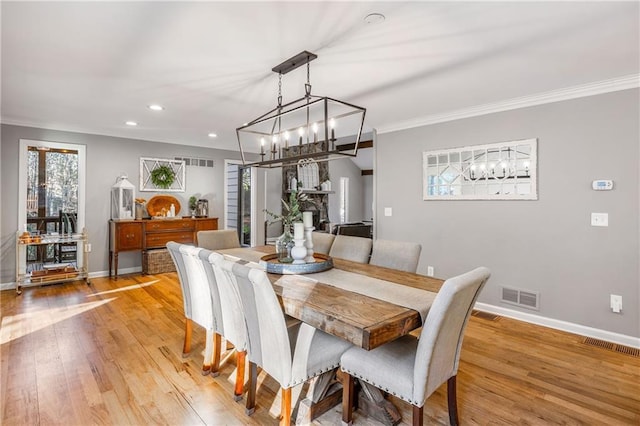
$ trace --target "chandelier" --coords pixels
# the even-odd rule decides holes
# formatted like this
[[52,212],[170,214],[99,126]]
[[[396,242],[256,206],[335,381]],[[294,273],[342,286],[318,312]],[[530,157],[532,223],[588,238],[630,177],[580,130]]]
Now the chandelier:
[[[311,95],[310,72],[310,62],[318,56],[306,50],[272,68],[272,71],[278,74],[278,88],[277,107],[236,129],[237,136],[243,164],[247,166],[266,167],[270,168],[297,163],[301,160],[325,161],[345,157],[355,157],[362,133],[366,109],[352,104],[328,97]],[[304,86],[304,96],[293,101],[283,104],[282,97],[282,75],[306,65],[307,70],[307,80]],[[261,160],[252,162],[246,159],[246,153],[259,153]]]

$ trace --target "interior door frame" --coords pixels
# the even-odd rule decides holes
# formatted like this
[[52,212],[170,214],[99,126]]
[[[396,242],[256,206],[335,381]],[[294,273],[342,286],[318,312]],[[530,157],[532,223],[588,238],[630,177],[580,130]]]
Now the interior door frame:
[[78,201],[77,224],[77,229],[82,230],[85,226],[85,213],[86,171],[86,145],[37,140],[24,139],[20,139],[19,158],[18,204],[18,218],[17,229],[22,230],[27,221],[27,169],[28,147],[32,146],[45,148],[66,149],[78,152]]

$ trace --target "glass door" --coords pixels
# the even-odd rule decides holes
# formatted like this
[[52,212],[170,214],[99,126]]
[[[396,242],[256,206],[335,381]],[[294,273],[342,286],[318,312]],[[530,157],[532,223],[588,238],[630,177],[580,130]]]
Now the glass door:
[[254,181],[255,175],[250,167],[244,168],[240,162],[229,160],[225,160],[225,220],[224,218],[225,229],[236,229],[238,233],[239,239],[243,246],[250,246],[255,245],[255,226],[254,222],[255,196],[255,186]]

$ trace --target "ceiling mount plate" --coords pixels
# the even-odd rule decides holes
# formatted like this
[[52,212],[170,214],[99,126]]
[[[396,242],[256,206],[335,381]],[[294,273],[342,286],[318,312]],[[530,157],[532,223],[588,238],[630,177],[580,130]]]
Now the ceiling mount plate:
[[285,74],[302,66],[308,63],[317,58],[316,54],[306,51],[302,51],[302,52],[286,60],[280,64],[272,68],[272,71],[281,74]]

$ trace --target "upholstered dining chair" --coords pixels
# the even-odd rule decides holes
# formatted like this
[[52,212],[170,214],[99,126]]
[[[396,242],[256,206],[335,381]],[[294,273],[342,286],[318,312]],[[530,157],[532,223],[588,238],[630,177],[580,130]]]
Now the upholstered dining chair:
[[315,253],[319,253],[327,255],[329,254],[331,248],[335,238],[335,235],[328,233],[322,232],[318,232],[314,231],[313,233],[312,231],[313,250]]
[[372,253],[369,262],[370,264],[398,270],[408,272],[416,273],[421,251],[421,244],[410,242],[376,239],[373,243]]
[[329,252],[330,256],[355,262],[362,263],[368,263],[372,247],[372,240],[368,238],[340,235],[336,235],[333,243]]
[[211,250],[221,250],[241,247],[240,246],[238,235],[236,230],[229,229],[227,230],[206,230],[197,232],[197,246]]
[[488,268],[480,267],[461,275],[446,280],[437,295],[428,313],[419,338],[407,335],[369,351],[354,347],[344,353],[341,359],[341,370],[346,372],[343,395],[343,424],[352,424],[352,411],[354,399],[354,376],[413,405],[413,425],[423,425],[423,407],[428,397],[446,381],[447,385],[449,419],[451,425],[457,425],[458,421],[456,391],[456,378],[464,332],[475,301],[490,275]]
[[[203,248],[199,253],[199,258],[203,265],[209,280],[216,283],[219,296],[220,315],[218,321],[220,325],[221,333],[227,341],[232,343],[236,352],[236,375],[234,391],[234,398],[237,402],[243,397],[247,344],[247,337],[242,308],[236,286],[232,282],[235,278],[232,273],[228,273],[218,266],[224,259],[224,255]],[[220,356],[216,356],[211,370],[218,372]],[[216,353],[220,354],[220,340],[216,339]]]
[[[203,249],[170,241],[166,246],[175,264],[182,291],[185,320],[185,338],[183,346],[183,357],[188,356],[191,350],[192,324],[194,322],[206,329],[205,351],[202,371],[203,375],[209,374],[214,364],[214,347],[215,354],[219,354],[219,334],[222,330],[216,319],[220,317],[218,292],[215,282],[208,280],[202,263],[198,261],[198,253]],[[214,312],[217,308],[218,312]]]
[[323,373],[330,371],[339,365],[340,356],[352,345],[348,342],[315,329],[307,324],[301,323],[296,327],[287,328],[284,314],[269,279],[263,270],[225,260],[221,266],[235,275],[239,293],[242,301],[248,336],[248,355],[250,368],[249,377],[250,385],[247,400],[247,413],[251,414],[255,408],[255,384],[257,380],[257,367],[259,366],[279,383],[282,389],[282,396],[280,425],[289,426],[291,418],[291,388]]

